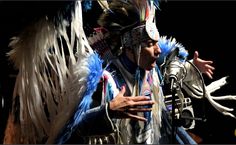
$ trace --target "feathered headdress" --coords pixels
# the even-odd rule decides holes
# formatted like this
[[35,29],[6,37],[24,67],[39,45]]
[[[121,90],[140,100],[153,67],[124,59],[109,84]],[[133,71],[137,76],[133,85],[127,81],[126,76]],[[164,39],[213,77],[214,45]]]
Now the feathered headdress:
[[[155,24],[155,10],[157,9],[156,5],[158,4],[157,1],[147,0],[129,0],[109,1],[99,0],[99,2],[101,6],[104,10],[105,11],[101,16],[98,21],[99,25],[110,31],[109,32],[109,33],[105,35],[113,42],[115,41],[117,43],[112,43],[111,46],[113,53],[116,54],[113,50],[119,50],[121,43],[123,44],[121,45],[127,45],[123,47],[130,46],[138,41],[143,38],[148,37],[152,39],[157,40],[157,37],[159,37],[159,34]],[[133,32],[137,32],[136,34],[132,33],[132,28],[133,30],[134,28]],[[125,42],[120,42],[120,41],[124,41]],[[135,37],[131,36],[135,35]],[[119,38],[122,37],[124,38]]]

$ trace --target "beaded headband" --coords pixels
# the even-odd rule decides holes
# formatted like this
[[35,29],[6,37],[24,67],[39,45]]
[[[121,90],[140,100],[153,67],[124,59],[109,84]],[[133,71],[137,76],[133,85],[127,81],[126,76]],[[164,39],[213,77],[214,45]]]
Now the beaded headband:
[[135,27],[128,31],[124,33],[121,37],[122,46],[126,48],[132,48],[132,46],[136,45],[140,45],[141,43],[142,42],[151,39],[157,41],[159,37],[159,33],[157,28],[155,24],[156,23],[154,23],[148,19],[145,23]]

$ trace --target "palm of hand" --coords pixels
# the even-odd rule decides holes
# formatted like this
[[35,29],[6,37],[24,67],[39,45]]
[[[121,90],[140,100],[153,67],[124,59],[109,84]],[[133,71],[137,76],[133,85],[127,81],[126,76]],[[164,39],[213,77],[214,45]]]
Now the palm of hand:
[[215,68],[210,64],[213,64],[213,61],[208,60],[204,60],[200,58],[199,59],[199,55],[197,51],[195,51],[194,55],[193,62],[201,72],[205,74],[211,79],[214,77],[212,77],[213,73],[213,72]]

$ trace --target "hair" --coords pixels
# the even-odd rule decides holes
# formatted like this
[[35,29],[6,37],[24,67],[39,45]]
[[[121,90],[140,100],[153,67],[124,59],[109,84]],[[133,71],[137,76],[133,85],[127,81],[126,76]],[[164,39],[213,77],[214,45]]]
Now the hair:
[[113,0],[109,5],[110,11],[104,11],[100,17],[98,21],[98,24],[107,29],[110,31],[119,31],[129,26],[140,22],[140,16],[138,11],[133,5],[130,1],[125,2],[123,1]]
[[109,5],[110,10],[105,11],[101,14],[99,19],[98,20],[98,24],[107,30],[108,30],[105,36],[107,40],[107,42],[111,47],[111,51],[114,53],[112,54],[117,54],[118,52],[116,51],[120,50],[121,43],[120,41],[120,37],[123,33],[140,24],[141,22],[139,11],[137,9],[132,3],[132,1],[123,1],[113,0]]

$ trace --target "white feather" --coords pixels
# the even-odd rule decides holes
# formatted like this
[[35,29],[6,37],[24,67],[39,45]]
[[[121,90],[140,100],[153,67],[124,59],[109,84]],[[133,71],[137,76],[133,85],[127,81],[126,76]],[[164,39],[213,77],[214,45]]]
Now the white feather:
[[[83,93],[86,89],[86,78],[89,72],[88,67],[88,57],[94,52],[90,46],[83,30],[81,1],[75,1],[75,10],[72,14],[72,20],[71,22],[64,20],[60,23],[59,27],[55,27],[54,23],[46,17],[28,27],[17,37],[13,37],[13,38],[9,45],[12,49],[8,54],[11,61],[13,61],[16,68],[19,69],[15,85],[13,97],[14,103],[19,95],[20,103],[20,114],[21,136],[19,137],[22,141],[22,143],[41,143],[47,137],[47,143],[53,143],[60,131],[73,114],[76,107],[79,103]],[[71,25],[70,40],[66,30]],[[65,50],[69,52],[69,55],[64,54]],[[64,40],[66,45],[62,45]],[[12,112],[16,111],[14,107]],[[74,47],[77,52],[73,51]]]
[[[227,83],[226,78],[228,77],[224,77],[220,79],[213,82],[207,86],[206,87],[204,83],[205,91],[205,96],[211,105],[218,111],[224,115],[230,116],[234,118],[236,118],[235,117],[231,112],[235,109],[224,106],[214,100],[236,100],[236,96],[232,95],[217,96],[213,96],[210,94],[219,89]],[[200,86],[198,81],[191,81],[191,84],[190,82],[186,83],[184,83],[183,88],[187,93],[189,95],[192,97],[200,99],[204,98],[203,97],[203,89],[201,84]],[[191,89],[191,90],[189,89],[190,87]]]
[[110,10],[109,5],[107,1],[108,0],[97,0],[99,4],[104,11],[106,10]]

